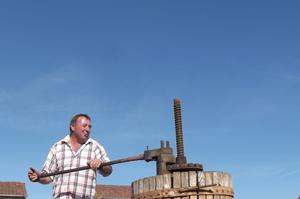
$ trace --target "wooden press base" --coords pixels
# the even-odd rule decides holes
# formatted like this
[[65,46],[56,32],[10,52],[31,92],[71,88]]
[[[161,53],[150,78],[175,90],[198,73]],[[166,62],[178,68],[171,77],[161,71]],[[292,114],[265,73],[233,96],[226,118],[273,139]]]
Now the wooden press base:
[[186,199],[232,199],[234,196],[231,175],[227,173],[223,172],[211,171],[186,171],[182,172],[175,172],[171,174],[167,174],[143,178],[132,182],[132,199],[158,199],[163,198]]

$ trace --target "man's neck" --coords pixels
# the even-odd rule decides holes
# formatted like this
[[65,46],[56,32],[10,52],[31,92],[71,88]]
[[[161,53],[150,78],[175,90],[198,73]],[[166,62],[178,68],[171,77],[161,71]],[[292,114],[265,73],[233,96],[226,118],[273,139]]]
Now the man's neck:
[[77,138],[71,135],[70,136],[70,144],[73,151],[77,152],[80,148],[82,145],[82,144],[78,142]]

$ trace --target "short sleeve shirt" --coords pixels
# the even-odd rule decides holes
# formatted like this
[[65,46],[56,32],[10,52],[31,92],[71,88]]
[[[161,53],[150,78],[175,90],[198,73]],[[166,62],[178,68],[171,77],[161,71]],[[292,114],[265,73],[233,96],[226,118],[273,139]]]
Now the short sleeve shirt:
[[[99,159],[103,162],[108,162],[109,160],[108,156],[103,146],[93,139],[89,138],[85,144],[81,146],[77,152],[73,151],[70,144],[70,136],[68,135],[63,139],[54,144],[51,149],[44,164],[42,171],[48,173],[64,170],[87,166],[87,162],[94,159]],[[95,195],[96,179],[96,171],[91,169],[90,169],[80,171],[57,175],[52,177],[53,183],[53,198],[58,199],[68,199],[87,198],[91,198]]]

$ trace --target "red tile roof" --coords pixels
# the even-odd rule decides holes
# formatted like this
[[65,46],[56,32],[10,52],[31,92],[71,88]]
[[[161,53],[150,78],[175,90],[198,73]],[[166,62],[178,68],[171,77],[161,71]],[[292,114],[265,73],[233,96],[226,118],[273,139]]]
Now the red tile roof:
[[25,187],[25,183],[17,182],[0,182],[0,196],[22,196],[26,197],[27,195],[26,189]]
[[131,186],[127,186],[111,185],[97,185],[96,188],[96,193],[101,195],[104,198],[131,198]]

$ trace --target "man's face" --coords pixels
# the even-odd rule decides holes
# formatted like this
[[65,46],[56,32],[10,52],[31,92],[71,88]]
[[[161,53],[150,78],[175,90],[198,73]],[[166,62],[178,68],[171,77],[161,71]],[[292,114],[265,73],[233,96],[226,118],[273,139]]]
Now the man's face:
[[79,117],[75,123],[76,124],[71,125],[72,133],[77,139],[80,144],[84,144],[89,138],[90,133],[91,129],[91,121],[85,117]]

